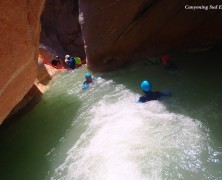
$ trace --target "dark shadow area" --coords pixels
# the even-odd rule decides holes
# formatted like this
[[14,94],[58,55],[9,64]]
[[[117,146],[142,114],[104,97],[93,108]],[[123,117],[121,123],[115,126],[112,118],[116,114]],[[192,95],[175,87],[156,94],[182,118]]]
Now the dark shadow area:
[[31,107],[23,111],[24,113],[18,115],[14,114],[7,123],[0,127],[0,145],[1,143],[0,152],[1,166],[0,179],[4,180],[13,179],[21,180],[25,179],[34,180],[45,179],[49,172],[50,168],[50,158],[47,158],[48,154],[54,149],[65,135],[72,123],[80,104],[79,100],[75,97],[69,98],[71,97],[63,93],[55,94],[47,98],[46,101],[44,97],[35,107]]
[[29,91],[24,97],[20,103],[14,108],[13,109],[8,116],[3,122],[1,126],[0,125],[0,130],[5,128],[9,127],[19,119],[26,114],[32,111],[37,104],[41,101],[42,94],[39,90],[34,84],[31,89]]

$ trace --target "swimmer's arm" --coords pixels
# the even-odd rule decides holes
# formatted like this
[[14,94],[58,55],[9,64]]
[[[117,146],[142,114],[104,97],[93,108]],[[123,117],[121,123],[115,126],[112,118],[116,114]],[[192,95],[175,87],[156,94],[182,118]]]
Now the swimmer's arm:
[[144,103],[148,100],[143,96],[141,96],[137,101],[136,103]]
[[171,96],[172,94],[173,93],[160,92],[160,96],[162,97],[163,96]]
[[137,103],[142,103],[139,98],[136,102]]

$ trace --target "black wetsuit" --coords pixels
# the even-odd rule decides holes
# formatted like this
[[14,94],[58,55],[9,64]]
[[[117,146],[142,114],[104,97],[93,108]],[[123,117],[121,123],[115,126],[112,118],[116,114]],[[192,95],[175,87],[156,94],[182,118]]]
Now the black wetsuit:
[[87,84],[88,85],[94,81],[92,81],[87,80],[83,82],[83,84]]
[[89,82],[85,81],[84,80],[83,84],[89,84]]
[[57,66],[59,64],[61,64],[59,60],[53,59],[51,62],[52,65]]
[[144,103],[145,102],[154,100],[158,100],[161,96],[163,96],[167,95],[158,91],[152,92],[153,91],[147,92],[144,91],[145,94],[139,98],[138,102]]

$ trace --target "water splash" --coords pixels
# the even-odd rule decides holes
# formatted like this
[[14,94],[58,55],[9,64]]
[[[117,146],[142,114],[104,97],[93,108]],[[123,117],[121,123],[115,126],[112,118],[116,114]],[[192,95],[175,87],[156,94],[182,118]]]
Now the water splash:
[[101,78],[98,78],[94,88],[84,92],[79,96],[84,103],[81,110],[81,114],[76,121],[87,124],[87,128],[81,135],[78,141],[68,150],[66,160],[56,170],[52,179],[108,179],[122,179],[157,179],[184,178],[187,176],[186,171],[190,173],[189,178],[196,174],[203,179],[207,175],[206,168],[202,158],[202,153],[208,153],[208,134],[206,129],[199,121],[183,115],[173,113],[168,111],[166,106],[161,101],[154,101],[143,104],[136,104],[135,101],[139,95],[127,89],[122,84],[117,84],[111,80],[107,81]]

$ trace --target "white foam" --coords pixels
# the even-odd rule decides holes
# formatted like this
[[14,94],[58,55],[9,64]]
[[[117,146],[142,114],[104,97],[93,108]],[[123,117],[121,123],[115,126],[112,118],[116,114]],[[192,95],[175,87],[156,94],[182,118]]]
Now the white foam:
[[[106,95],[87,106],[89,111],[87,115],[85,121],[88,125],[87,129],[81,136],[77,143],[67,152],[67,156],[64,162],[57,168],[53,179],[72,179],[113,180],[118,179],[122,180],[159,179],[164,179],[163,173],[169,172],[172,165],[176,171],[181,168],[194,172],[201,171],[203,165],[200,159],[201,154],[205,147],[207,139],[206,135],[202,128],[201,123],[195,120],[185,116],[169,112],[165,106],[160,101],[154,101],[143,104],[136,104],[135,102],[139,95],[128,90],[122,85],[117,85],[112,81],[105,81],[101,78],[99,78],[96,86],[90,97],[86,91],[80,98],[87,96],[88,100],[86,103],[93,101],[93,93],[104,93],[101,91],[106,91]],[[179,178],[181,173],[177,172]],[[110,88],[104,89],[108,86]]]

